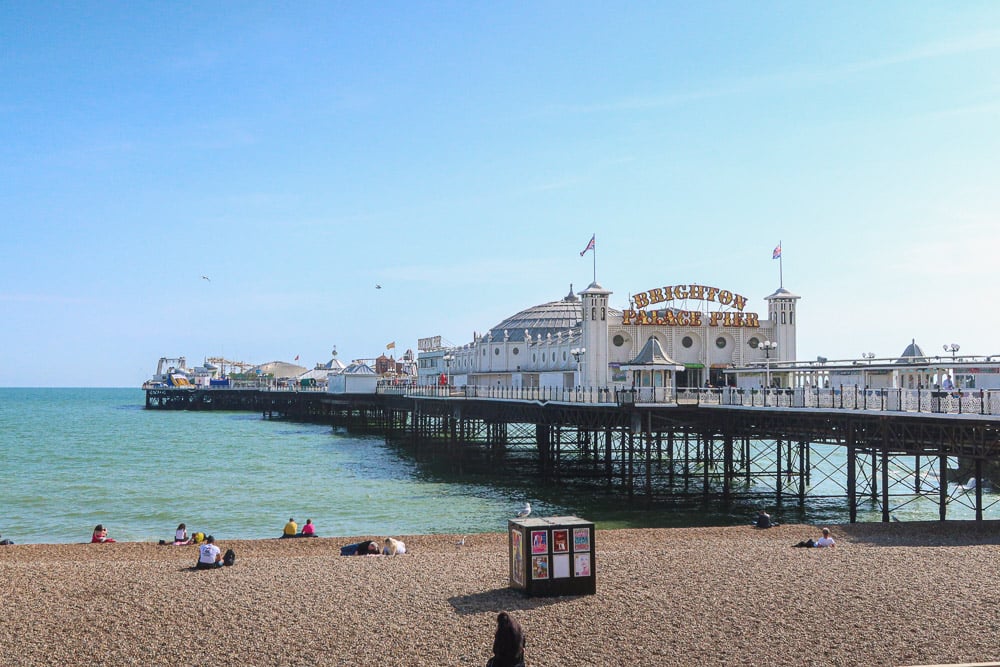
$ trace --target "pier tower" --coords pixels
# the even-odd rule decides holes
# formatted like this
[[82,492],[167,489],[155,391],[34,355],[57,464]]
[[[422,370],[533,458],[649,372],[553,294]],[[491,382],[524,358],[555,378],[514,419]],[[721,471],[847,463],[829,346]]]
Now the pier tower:
[[801,298],[781,287],[765,299],[768,303],[769,319],[772,325],[774,333],[774,341],[778,343],[776,359],[786,361],[792,361],[797,359],[796,341],[796,302]]
[[595,280],[579,295],[582,301],[582,344],[586,351],[582,359],[581,368],[581,381],[583,386],[594,387],[608,387],[608,337],[608,299],[612,292],[603,288]]

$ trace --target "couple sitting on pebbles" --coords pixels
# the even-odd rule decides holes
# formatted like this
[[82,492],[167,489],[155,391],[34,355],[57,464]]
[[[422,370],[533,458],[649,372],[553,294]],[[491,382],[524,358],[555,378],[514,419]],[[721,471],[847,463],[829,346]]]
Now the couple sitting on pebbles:
[[289,518],[289,522],[285,525],[281,538],[316,537],[315,526],[310,518],[306,523],[302,528],[301,532],[299,532],[298,525],[293,518]]
[[342,547],[341,552],[341,556],[360,555],[395,555],[407,553],[404,541],[386,537],[380,550],[378,541],[368,540]]

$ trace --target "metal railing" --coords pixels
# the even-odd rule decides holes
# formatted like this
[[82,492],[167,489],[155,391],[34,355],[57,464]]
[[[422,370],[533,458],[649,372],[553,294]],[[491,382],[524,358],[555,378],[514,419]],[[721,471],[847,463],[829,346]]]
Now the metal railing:
[[1000,415],[1000,391],[992,390],[872,389],[855,386],[748,389],[729,387],[717,388],[613,387],[576,387],[572,388],[487,386],[405,386],[379,385],[377,393],[422,397],[576,403],[596,405],[697,405],[737,406],[760,408],[800,408],[903,412],[941,414]]

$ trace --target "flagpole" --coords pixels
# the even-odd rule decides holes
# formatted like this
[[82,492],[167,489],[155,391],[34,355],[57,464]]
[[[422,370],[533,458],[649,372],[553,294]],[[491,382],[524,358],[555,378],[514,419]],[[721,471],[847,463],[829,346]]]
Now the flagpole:
[[782,244],[780,239],[779,242],[779,246],[782,250],[779,254],[779,288],[783,288],[783,251]]
[[596,231],[592,237],[595,241],[593,252],[593,283],[597,284],[596,283]]

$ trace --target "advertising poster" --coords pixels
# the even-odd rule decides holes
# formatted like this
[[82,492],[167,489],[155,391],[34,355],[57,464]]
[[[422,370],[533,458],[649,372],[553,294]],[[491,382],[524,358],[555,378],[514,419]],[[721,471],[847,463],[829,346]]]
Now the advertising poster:
[[552,577],[553,579],[570,577],[570,554],[559,554],[553,556],[552,571]]
[[541,530],[539,531],[531,531],[531,550],[532,554],[546,554],[548,551],[548,530]]
[[587,577],[591,576],[591,560],[590,553],[580,554],[575,554],[575,565],[574,576],[579,577]]
[[536,580],[545,579],[549,579],[549,560],[548,556],[532,556],[532,578]]
[[522,535],[520,531],[516,530],[511,530],[512,571],[512,579],[519,585],[523,586],[525,583],[525,558],[521,543],[522,539]]
[[591,533],[589,528],[575,528],[573,531],[573,548],[574,552],[590,551],[591,547]]
[[562,529],[558,530],[553,530],[552,535],[553,545],[552,549],[554,553],[567,553],[569,550],[569,531],[566,529]]

